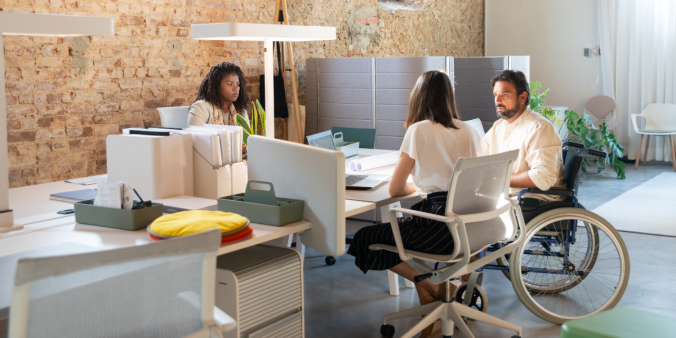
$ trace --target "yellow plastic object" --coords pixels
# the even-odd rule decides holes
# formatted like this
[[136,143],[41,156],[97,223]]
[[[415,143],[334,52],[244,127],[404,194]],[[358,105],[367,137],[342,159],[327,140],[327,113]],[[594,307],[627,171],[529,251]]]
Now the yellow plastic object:
[[149,229],[153,232],[160,235],[173,237],[184,236],[216,228],[220,229],[223,234],[240,228],[248,223],[248,219],[237,214],[228,212],[216,211],[190,210],[162,216],[158,218],[150,225]]

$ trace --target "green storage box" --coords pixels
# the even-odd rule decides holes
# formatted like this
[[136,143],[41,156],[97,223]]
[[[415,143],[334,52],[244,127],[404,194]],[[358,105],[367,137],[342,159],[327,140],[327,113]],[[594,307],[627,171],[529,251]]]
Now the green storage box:
[[145,228],[151,224],[154,220],[163,215],[163,205],[160,203],[152,203],[151,207],[134,210],[120,209],[97,206],[93,205],[94,200],[88,200],[74,203],[75,218],[77,223],[100,226],[133,231]]
[[602,312],[589,316],[567,322],[562,325],[560,338],[635,338],[639,337],[662,338],[672,337],[676,336],[676,321],[674,318],[658,314],[635,309],[627,307],[623,307]]
[[343,133],[339,132],[334,135],[334,142],[337,151],[343,152],[346,158],[353,156],[358,155],[359,149],[359,142],[343,142]]
[[[300,200],[278,197],[275,194],[273,184],[269,182],[255,181],[250,180],[247,185],[245,193],[224,197],[218,198],[217,201],[219,211],[235,213],[248,218],[253,223],[276,226],[280,226],[299,221],[303,219],[303,215],[304,201]],[[254,183],[266,185],[270,187],[269,191],[254,189],[250,186]]]

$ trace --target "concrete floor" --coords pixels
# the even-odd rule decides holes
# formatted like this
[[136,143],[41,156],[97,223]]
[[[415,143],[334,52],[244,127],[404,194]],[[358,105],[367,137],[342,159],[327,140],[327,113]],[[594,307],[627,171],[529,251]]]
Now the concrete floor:
[[[389,296],[386,272],[370,272],[364,276],[354,265],[354,258],[347,255],[338,258],[335,266],[327,267],[324,262],[324,255],[310,248],[306,253],[305,268],[305,298],[306,338],[351,337],[378,337],[383,315],[419,305],[414,289],[406,289],[400,279],[401,293],[398,297]],[[676,287],[669,282],[676,280],[676,267],[669,261],[676,253],[676,238],[626,233],[621,233],[630,254],[631,269],[630,280],[624,295],[618,306],[627,306],[676,317]],[[488,313],[521,326],[524,330],[523,338],[559,338],[560,327],[541,320],[526,309],[516,296],[510,282],[498,271],[487,271],[483,285],[489,300]],[[579,200],[589,211],[664,172],[671,171],[671,164],[651,163],[635,171],[632,165],[627,165],[627,179],[622,181],[616,179],[609,173],[587,176],[580,188]],[[470,322],[469,326],[476,337],[511,337],[513,333],[487,324]],[[415,319],[394,321],[396,338],[416,323]],[[453,338],[465,337],[457,329]]]

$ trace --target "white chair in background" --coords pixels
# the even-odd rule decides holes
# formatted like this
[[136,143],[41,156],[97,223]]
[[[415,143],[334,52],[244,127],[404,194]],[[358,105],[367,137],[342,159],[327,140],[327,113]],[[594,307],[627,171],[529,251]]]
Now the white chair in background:
[[[648,104],[641,114],[632,114],[631,118],[635,132],[641,135],[640,141],[636,156],[635,169],[637,169],[640,159],[640,155],[644,136],[647,136],[643,160],[643,164],[646,165],[646,160],[649,147],[650,136],[668,136],[671,150],[672,167],[676,172],[676,145],[674,139],[674,135],[676,135],[676,104]],[[636,119],[640,117],[645,119],[645,128],[639,128],[639,124]]]
[[23,258],[18,261],[14,288],[12,296],[9,338],[42,337],[185,337],[223,338],[222,333],[235,327],[235,321],[215,306],[216,255],[220,246],[221,234],[217,229],[201,233],[155,243],[111,250],[79,254],[33,258]]
[[157,108],[158,113],[159,112],[161,120],[161,126],[169,128],[187,128],[188,114],[191,106],[179,106],[177,107],[167,107]]
[[602,95],[591,97],[587,102],[585,108],[590,113],[590,117],[594,125],[597,129],[604,121],[608,130],[612,132],[616,128],[615,107],[615,101],[610,97]]

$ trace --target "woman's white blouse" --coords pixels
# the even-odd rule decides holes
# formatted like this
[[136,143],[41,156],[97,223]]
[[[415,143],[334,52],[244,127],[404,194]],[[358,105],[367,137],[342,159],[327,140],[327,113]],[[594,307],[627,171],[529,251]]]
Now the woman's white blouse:
[[480,146],[480,138],[478,132],[467,124],[459,120],[454,121],[458,129],[447,128],[440,124],[425,120],[411,125],[406,133],[400,150],[416,161],[411,173],[417,191],[422,194],[426,194],[435,192],[448,191],[450,185],[454,167],[458,158],[465,157],[475,157]]

